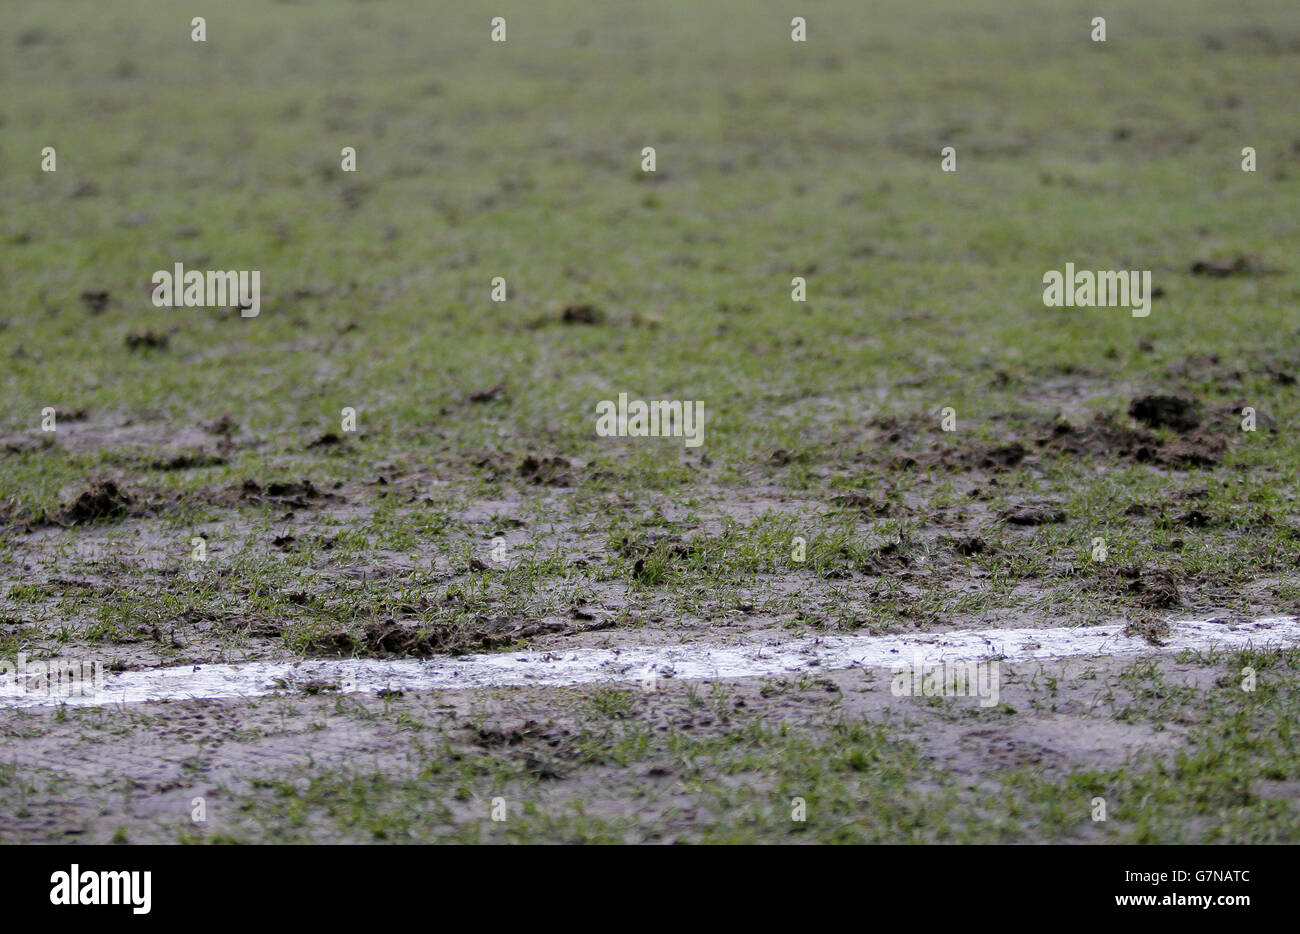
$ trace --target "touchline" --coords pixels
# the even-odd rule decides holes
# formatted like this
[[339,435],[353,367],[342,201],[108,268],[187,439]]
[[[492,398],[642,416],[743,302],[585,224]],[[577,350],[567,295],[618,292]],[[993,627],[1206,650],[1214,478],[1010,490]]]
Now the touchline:
[[53,885],[50,895],[50,902],[55,905],[132,905],[134,914],[141,915],[150,913],[151,907],[151,871],[93,871],[81,872],[78,864],[73,863],[68,872],[58,871],[51,875],[50,880]]

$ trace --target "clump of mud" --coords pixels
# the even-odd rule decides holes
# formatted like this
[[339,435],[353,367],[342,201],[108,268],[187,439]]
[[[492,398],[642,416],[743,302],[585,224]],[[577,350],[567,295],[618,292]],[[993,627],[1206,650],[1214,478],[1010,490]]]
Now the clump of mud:
[[124,340],[125,347],[129,350],[154,349],[163,349],[169,346],[169,338],[167,334],[150,330],[137,332],[128,333]]
[[906,438],[916,436],[921,432],[922,428],[919,418],[910,421],[889,415],[881,415],[870,420],[868,424],[880,429],[876,440],[891,444],[898,443]]
[[1030,453],[1020,442],[1013,442],[1009,444],[978,448],[963,453],[962,460],[964,464],[986,470],[1006,470],[1016,466]]
[[1160,464],[1179,469],[1208,467],[1217,465],[1226,451],[1227,445],[1223,438],[1213,436],[1207,431],[1200,429],[1163,449],[1157,459]]
[[321,435],[309,443],[306,447],[309,450],[337,447],[343,444],[343,438],[338,434],[334,432],[326,432]]
[[298,482],[273,482],[264,487],[251,479],[246,479],[235,494],[235,499],[244,502],[280,504],[292,508],[308,508],[326,502],[339,502],[344,501],[341,496],[318,489],[309,479]]
[[87,290],[80,293],[80,299],[90,314],[95,315],[103,313],[109,306],[112,297],[108,290]]
[[488,747],[514,746],[537,739],[542,735],[542,727],[536,721],[529,719],[519,727],[507,728],[477,727],[475,733],[479,744]]
[[1077,427],[1064,419],[1059,419],[1053,423],[1048,434],[1038,439],[1039,448],[1076,457],[1112,455],[1120,459],[1146,463],[1154,461],[1161,445],[1152,432],[1132,428],[1119,422],[1114,416],[1098,413],[1089,424]]
[[688,559],[696,553],[696,545],[689,541],[676,539],[665,533],[651,531],[637,536],[624,536],[612,543],[614,550],[620,555],[626,558],[641,558],[646,557],[658,551],[669,557]]
[[589,304],[577,304],[568,306],[562,311],[561,321],[566,324],[597,324],[602,322],[605,317],[603,311]]
[[563,457],[553,456],[540,458],[530,454],[524,458],[517,470],[519,476],[536,485],[569,486],[573,484],[572,464]]
[[588,465],[556,455],[527,454],[520,460],[516,460],[517,455],[500,451],[493,451],[471,460],[472,465],[484,470],[494,482],[503,482],[514,476],[533,485],[567,487],[574,485],[580,470],[593,479],[600,474]]
[[102,480],[94,483],[58,513],[59,521],[67,523],[86,523],[104,519],[120,518],[126,515],[134,501],[132,497],[123,491],[112,480]]
[[[567,630],[568,626],[564,622],[554,621],[517,619],[507,616],[498,616],[482,622],[470,635],[470,648],[491,648],[509,645],[524,639],[539,635]],[[601,626],[580,627],[584,630],[606,628]]]
[[498,383],[486,389],[472,391],[466,398],[469,403],[476,404],[482,404],[497,401],[505,397],[505,388],[503,384]]
[[[1084,459],[1111,459],[1181,469],[1217,466],[1227,449],[1227,440],[1203,423],[1200,407],[1194,400],[1179,396],[1152,394],[1132,399],[1125,418],[1123,414],[1098,413],[1087,424],[1077,425],[1058,416],[1036,439],[1036,451]],[[895,453],[889,461],[894,470],[964,470],[996,473],[1014,470],[1027,462],[1033,464],[1032,454],[1035,449],[1013,438],[992,444],[975,443],[960,448],[931,444],[929,450]],[[887,416],[875,419],[876,443],[892,445],[923,437],[930,430],[919,418],[909,421]],[[1227,410],[1214,416],[1215,428],[1230,426]],[[1161,429],[1175,432],[1179,437],[1156,434]]]
[[308,651],[318,654],[345,656],[361,654],[382,658],[399,657],[427,657],[435,655],[453,654],[508,645],[525,638],[567,628],[564,623],[515,619],[502,616],[483,621],[474,630],[460,630],[445,626],[427,630],[404,625],[392,619],[367,622],[360,640],[347,632],[332,633],[315,640],[307,646]]
[[539,329],[556,322],[566,325],[597,325],[603,323],[606,318],[605,314],[601,309],[589,304],[572,304],[565,307],[558,316],[546,315],[531,320],[526,326],[530,329]]
[[445,652],[447,648],[445,632],[440,629],[425,633],[397,623],[390,618],[380,621],[370,621],[365,626],[363,634],[359,640],[347,632],[332,633],[319,638],[308,645],[308,650],[314,653],[347,656],[360,653],[374,655],[378,657],[409,656],[424,657]]
[[1013,525],[1024,526],[1034,526],[1064,523],[1067,519],[1067,513],[1061,508],[1049,503],[1037,503],[1016,506],[1006,509],[998,515],[1001,519]]
[[1237,256],[1234,260],[1228,261],[1199,260],[1192,263],[1189,270],[1192,275],[1215,278],[1224,278],[1236,276],[1261,276],[1276,272],[1259,264],[1254,260],[1245,256]]
[[224,413],[216,419],[204,424],[205,430],[214,435],[228,437],[233,435],[238,432],[239,428],[238,424],[230,413]]
[[877,548],[871,553],[864,566],[860,566],[859,570],[880,575],[887,574],[910,567],[914,563],[910,553],[916,548],[916,543],[904,538],[887,542]]
[[1147,396],[1132,400],[1129,411],[1133,418],[1151,426],[1171,428],[1184,434],[1172,442],[1161,441],[1150,429],[1129,427],[1113,415],[1097,414],[1089,424],[1077,427],[1062,418],[1053,423],[1048,433],[1037,440],[1041,449],[1078,457],[1111,457],[1136,463],[1147,463],[1177,469],[1209,467],[1219,464],[1227,448],[1226,441],[1200,426],[1200,415],[1193,402],[1173,396]]
[[44,434],[38,438],[18,438],[4,441],[0,448],[0,452],[7,454],[15,454],[35,452],[44,450],[52,447],[56,444],[52,436]]
[[991,551],[988,544],[980,535],[971,535],[967,536],[947,536],[942,540],[955,552],[964,557],[970,557]]
[[893,505],[887,501],[879,500],[862,491],[856,491],[835,496],[832,500],[834,504],[843,508],[854,509],[867,516],[876,517],[886,517],[892,515],[895,511]]
[[1182,604],[1181,596],[1178,585],[1178,575],[1171,569],[1146,569],[1139,565],[1131,565],[1119,569],[1117,573],[1121,579],[1127,581],[1126,590],[1129,596],[1135,597],[1141,606],[1151,609],[1172,609]]
[[179,471],[223,465],[227,462],[227,457],[201,450],[187,450],[177,452],[168,456],[151,461],[149,467],[154,470],[163,471]]
[[1140,618],[1129,623],[1125,628],[1125,634],[1144,638],[1149,643],[1155,646],[1165,645],[1172,632],[1172,628],[1167,620]]
[[1132,399],[1127,413],[1136,420],[1153,429],[1169,428],[1179,432],[1186,432],[1197,429],[1202,419],[1195,403],[1191,400],[1176,396],[1160,395],[1148,395]]
[[1021,463],[1029,452],[1019,441],[1013,441],[1007,444],[981,445],[962,449],[943,448],[930,451],[896,456],[892,462],[895,469],[906,470],[919,468],[930,469],[949,467],[965,470],[1004,471],[1013,469]]

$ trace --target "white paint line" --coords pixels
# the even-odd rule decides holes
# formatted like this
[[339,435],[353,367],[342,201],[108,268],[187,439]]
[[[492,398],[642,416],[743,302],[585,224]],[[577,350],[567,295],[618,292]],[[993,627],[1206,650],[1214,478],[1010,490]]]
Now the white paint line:
[[103,686],[85,696],[34,689],[30,673],[25,683],[0,667],[0,707],[97,706],[167,700],[242,698],[297,691],[310,682],[336,685],[341,693],[375,693],[386,689],[407,691],[456,690],[532,685],[558,686],[639,681],[652,671],[659,678],[697,680],[814,673],[852,668],[887,668],[944,661],[1013,660],[1168,653],[1189,649],[1229,649],[1300,646],[1300,621],[1293,617],[1275,617],[1239,624],[1204,621],[1174,621],[1168,642],[1159,648],[1122,632],[1122,624],[1079,628],[990,629],[901,636],[857,635],[810,637],[779,643],[744,643],[722,646],[697,644],[501,654],[483,654],[422,660],[319,660],[188,666],[106,674]]

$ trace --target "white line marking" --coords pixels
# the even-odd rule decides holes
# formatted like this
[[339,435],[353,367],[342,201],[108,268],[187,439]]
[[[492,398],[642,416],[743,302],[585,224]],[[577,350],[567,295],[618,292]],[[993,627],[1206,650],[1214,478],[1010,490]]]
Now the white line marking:
[[809,637],[781,643],[745,643],[723,646],[697,644],[501,654],[483,654],[421,660],[318,660],[189,666],[107,674],[103,688],[88,696],[53,693],[22,684],[0,666],[0,707],[100,706],[147,701],[244,698],[297,692],[308,682],[335,685],[340,693],[373,693],[387,689],[407,691],[454,690],[532,685],[557,686],[641,681],[652,670],[657,678],[696,680],[813,673],[852,668],[883,668],[948,661],[1007,660],[1167,653],[1190,649],[1230,650],[1300,645],[1300,621],[1293,617],[1273,617],[1240,624],[1205,621],[1174,621],[1168,643],[1158,647],[1123,633],[1121,624],[1079,628],[982,629],[901,636],[860,635]]

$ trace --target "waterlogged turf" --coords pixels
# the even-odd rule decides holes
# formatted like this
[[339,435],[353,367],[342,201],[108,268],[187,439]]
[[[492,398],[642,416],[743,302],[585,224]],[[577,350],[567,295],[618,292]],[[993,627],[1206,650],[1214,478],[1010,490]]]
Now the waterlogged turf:
[[[479,5],[230,2],[208,11],[72,1],[9,3],[0,32],[0,659],[91,660],[113,669],[312,658],[422,658],[494,650],[600,648],[841,634],[1120,623],[1158,643],[1170,617],[1242,621],[1300,609],[1297,416],[1300,24],[1284,0],[1116,2],[1094,13],[1051,2],[822,3],[802,12],[777,3]],[[614,739],[580,699],[624,695],[557,690],[498,700],[415,694],[363,702],[317,697],[109,713],[4,712],[0,809],[31,815],[0,830],[13,839],[252,839],[490,838],[490,801],[510,787],[511,839],[1294,839],[1300,762],[1281,707],[1297,682],[1285,652],[1260,675],[1269,691],[1247,695],[1234,659],[1219,657],[1174,692],[1172,662],[1155,659],[1141,690],[1115,665],[1064,691],[1113,693],[1126,684],[1157,710],[1137,729],[1104,704],[998,707],[1007,741],[1032,751],[1007,761],[970,751],[989,738],[960,698],[937,767],[908,758],[934,727],[901,725],[927,698],[895,698],[861,672],[836,674],[839,691],[875,700],[825,711],[833,692],[802,680],[748,694],[749,727],[684,743],[677,694],[630,694]],[[257,272],[257,309],[157,306],[154,274],[182,269]],[[1044,302],[1044,274],[1068,269],[1134,273],[1147,311]],[[689,437],[617,437],[598,421],[625,397],[700,412]],[[548,719],[601,742],[564,749],[565,807],[535,796]],[[457,762],[454,782],[412,785],[393,764],[420,735],[448,707],[427,761]],[[345,735],[298,798],[287,793],[310,746],[292,738],[339,717]],[[122,756],[70,771],[58,743],[105,729]],[[530,738],[484,745],[454,726],[484,704]],[[105,778],[144,782],[144,791],[93,811],[69,802]],[[1094,821],[1094,796],[1161,802],[1148,814]],[[411,797],[438,802],[438,831],[393,824]],[[189,788],[202,787],[227,824],[193,822]],[[1171,730],[1160,703],[1186,690],[1187,724]],[[668,809],[640,811],[633,788],[663,785]],[[816,799],[812,786],[839,788],[792,823],[790,798]],[[897,811],[865,811],[859,793],[887,788]],[[234,735],[257,750],[225,761],[211,747]],[[234,820],[238,808],[278,816],[264,828]],[[168,740],[199,742],[170,766]],[[807,42],[791,42],[791,16],[807,19]],[[206,42],[191,41],[193,15],[206,16]],[[1106,42],[1091,41],[1093,15],[1106,16]],[[507,42],[489,39],[496,15],[507,17]]]

